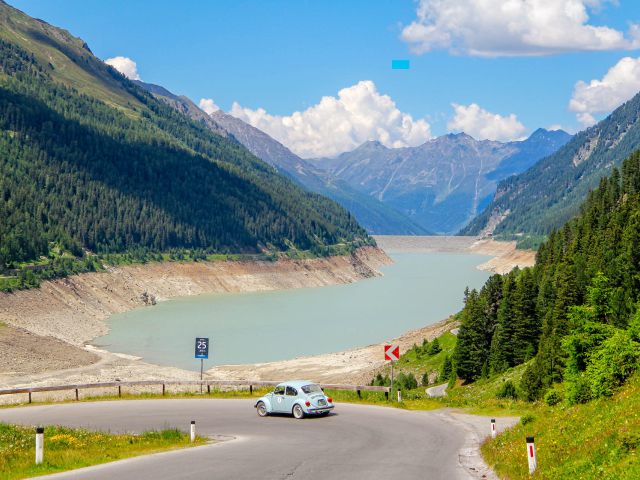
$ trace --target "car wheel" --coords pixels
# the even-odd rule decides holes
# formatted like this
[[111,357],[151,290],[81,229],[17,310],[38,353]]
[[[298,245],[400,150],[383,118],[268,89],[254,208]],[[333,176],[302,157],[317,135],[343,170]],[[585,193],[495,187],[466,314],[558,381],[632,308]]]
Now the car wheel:
[[260,417],[264,417],[268,415],[268,413],[266,405],[264,402],[258,402],[256,409],[258,414]]
[[302,408],[299,404],[296,404],[293,408],[292,412],[294,417],[297,419],[302,419],[304,416],[304,412]]

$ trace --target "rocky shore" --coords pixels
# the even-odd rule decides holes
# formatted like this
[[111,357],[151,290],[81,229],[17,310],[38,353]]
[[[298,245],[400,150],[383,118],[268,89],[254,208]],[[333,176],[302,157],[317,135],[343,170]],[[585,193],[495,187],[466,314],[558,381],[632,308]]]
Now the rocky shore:
[[[0,294],[0,385],[48,383],[51,376],[60,380],[60,372],[68,371],[68,379],[72,379],[74,369],[82,367],[83,378],[92,378],[97,382],[136,371],[136,376],[161,378],[166,370],[176,370],[138,362],[136,368],[128,372],[126,365],[136,361],[130,357],[120,356],[85,347],[91,340],[106,333],[108,328],[106,321],[111,315],[172,298],[207,293],[236,292],[249,292],[344,284],[379,275],[379,267],[392,262],[380,248],[364,247],[350,255],[315,259],[244,262],[229,261],[213,262],[162,262],[109,268],[106,272],[90,273],[44,282],[40,288]],[[96,371],[90,371],[93,364]]]
[[[494,257],[477,267],[502,274],[515,266],[533,265],[536,252],[515,250],[515,242],[500,242],[472,237],[386,237],[375,237],[380,248],[363,248],[349,256],[302,260],[281,260],[274,262],[167,262],[109,268],[106,272],[84,274],[42,283],[41,288],[0,294],[0,387],[31,385],[41,386],[65,383],[85,383],[121,380],[198,379],[195,372],[150,364],[131,356],[99,350],[87,344],[107,332],[107,320],[111,315],[177,297],[218,292],[249,292],[345,284],[380,275],[378,268],[392,262],[385,252],[435,252],[488,255]],[[369,381],[372,373],[383,365],[381,343],[334,353],[259,364],[217,366],[206,372],[210,379],[255,379],[272,380],[303,376],[317,381],[359,383]],[[430,340],[455,327],[451,321],[443,321],[405,334],[394,340],[404,350],[426,338]]]

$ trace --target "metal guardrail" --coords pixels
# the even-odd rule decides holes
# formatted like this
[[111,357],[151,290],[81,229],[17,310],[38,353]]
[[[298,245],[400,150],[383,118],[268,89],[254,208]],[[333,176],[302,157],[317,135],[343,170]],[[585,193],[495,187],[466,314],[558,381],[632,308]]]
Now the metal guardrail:
[[[32,394],[42,392],[69,391],[74,389],[76,400],[79,400],[79,391],[84,389],[105,388],[118,388],[118,396],[122,396],[122,387],[149,386],[162,386],[162,395],[166,395],[166,386],[189,385],[199,386],[207,388],[207,393],[210,393],[212,386],[216,387],[231,386],[248,386],[250,393],[253,393],[253,387],[259,387],[274,386],[283,382],[267,381],[249,381],[217,380],[193,381],[176,381],[152,380],[150,381],[123,381],[81,384],[74,384],[53,386],[37,387],[27,387],[8,389],[0,389],[0,395],[28,394],[28,402],[32,404]],[[319,384],[323,389],[336,390],[353,391],[357,392],[358,397],[361,398],[361,392],[365,391],[384,392],[386,400],[389,398],[390,387],[382,386],[355,385],[335,384]]]

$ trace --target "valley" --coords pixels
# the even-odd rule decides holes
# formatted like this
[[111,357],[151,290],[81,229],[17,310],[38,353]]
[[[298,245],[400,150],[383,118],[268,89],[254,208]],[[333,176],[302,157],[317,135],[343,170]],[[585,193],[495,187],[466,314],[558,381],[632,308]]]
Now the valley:
[[584,0],[421,0],[414,2],[181,2],[180,7],[132,2],[0,1],[0,478],[15,480],[61,471],[62,478],[358,478],[379,475],[411,479],[635,479],[640,477],[640,195],[640,19],[630,0],[612,2]]

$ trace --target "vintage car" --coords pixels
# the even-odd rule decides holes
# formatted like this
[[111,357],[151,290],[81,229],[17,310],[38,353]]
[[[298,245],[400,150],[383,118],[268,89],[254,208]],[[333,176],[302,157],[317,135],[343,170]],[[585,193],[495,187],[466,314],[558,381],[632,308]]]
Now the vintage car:
[[295,418],[300,419],[307,415],[327,415],[334,407],[332,399],[326,396],[320,386],[309,381],[290,381],[278,384],[272,392],[262,397],[256,402],[255,407],[259,416],[263,417],[273,413],[292,414]]

